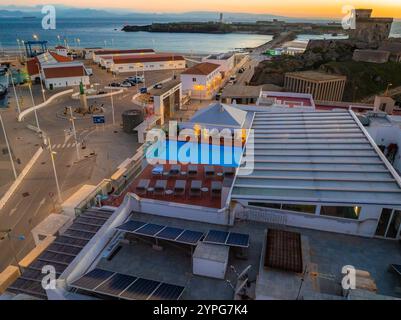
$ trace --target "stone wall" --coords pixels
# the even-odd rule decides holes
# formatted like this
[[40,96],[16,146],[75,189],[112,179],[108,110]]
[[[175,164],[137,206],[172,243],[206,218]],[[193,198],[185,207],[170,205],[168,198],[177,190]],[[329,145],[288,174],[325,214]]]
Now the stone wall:
[[381,50],[358,50],[358,49],[354,51],[353,58],[354,61],[368,62],[373,63],[384,63],[388,62],[390,54],[390,52]]

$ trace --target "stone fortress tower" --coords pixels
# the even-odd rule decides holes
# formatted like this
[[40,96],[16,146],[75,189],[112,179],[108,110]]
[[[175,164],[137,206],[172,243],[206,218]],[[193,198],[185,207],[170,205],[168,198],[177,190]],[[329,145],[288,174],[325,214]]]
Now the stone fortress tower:
[[363,42],[373,44],[378,44],[388,39],[393,21],[393,18],[381,18],[372,17],[372,9],[355,9],[356,28],[349,30],[349,35],[350,39],[359,42]]

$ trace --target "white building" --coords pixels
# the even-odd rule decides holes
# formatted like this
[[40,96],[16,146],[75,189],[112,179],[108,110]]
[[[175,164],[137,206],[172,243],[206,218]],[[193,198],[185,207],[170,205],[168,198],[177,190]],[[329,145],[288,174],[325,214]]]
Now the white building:
[[138,49],[118,50],[108,50],[104,49],[106,50],[99,50],[93,51],[92,56],[94,62],[96,63],[100,63],[100,58],[106,56],[114,58],[115,57],[123,57],[137,55],[144,55],[155,54],[155,51],[152,49]]
[[72,60],[73,59],[67,56],[60,55],[56,52],[48,51],[33,58],[27,61],[26,65],[27,67],[27,72],[29,75],[32,81],[39,81],[40,77],[40,70],[41,66],[48,65],[54,65],[60,63],[71,62]]
[[42,65],[42,78],[47,89],[50,89],[63,87],[78,86],[81,82],[85,85],[90,84],[89,76],[87,71],[85,67],[82,63],[78,62],[74,62],[70,63],[63,63],[52,65]]
[[186,64],[184,57],[180,55],[164,54],[152,54],[148,55],[138,55],[134,57],[114,57],[110,69],[113,73],[120,74],[120,73],[152,71],[165,70],[175,70],[184,69]]
[[371,237],[383,237],[395,239],[400,237],[401,212],[401,179],[365,129],[353,111],[317,111],[299,108],[265,109],[255,113],[252,127],[254,134],[252,145],[248,142],[245,151],[254,151],[254,159],[247,164],[253,166],[252,173],[244,174],[247,167],[239,169],[231,194],[231,200],[236,201],[247,208],[249,218],[266,220],[273,219],[284,221],[286,225]]
[[184,94],[189,94],[192,99],[207,100],[211,99],[213,96],[219,89],[222,83],[222,76],[220,70],[221,66],[220,65],[208,62],[205,62],[198,64],[193,67],[186,70],[180,75]]
[[234,68],[235,64],[235,54],[231,52],[228,53],[214,54],[213,54],[206,57],[202,59],[202,62],[207,62],[215,64],[220,65],[220,71],[225,74],[229,74]]

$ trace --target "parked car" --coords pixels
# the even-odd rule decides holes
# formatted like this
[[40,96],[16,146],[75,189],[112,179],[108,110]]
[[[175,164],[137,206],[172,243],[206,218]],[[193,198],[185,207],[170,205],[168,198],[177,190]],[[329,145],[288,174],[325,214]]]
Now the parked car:
[[132,81],[136,83],[143,83],[144,81],[144,77],[142,76],[131,76],[127,78],[128,81]]
[[236,75],[234,75],[230,77],[230,81],[235,81],[236,79]]
[[159,83],[159,84],[154,85],[154,89],[162,89],[163,87],[163,85]]
[[243,67],[239,69],[238,73],[243,73],[245,70]]
[[143,94],[147,93],[147,89],[148,88],[144,87],[140,89],[140,93]]
[[132,87],[132,84],[130,82],[126,81],[125,81],[121,83],[121,87]]
[[122,86],[118,83],[111,83],[110,82],[109,87],[119,87]]
[[132,86],[136,86],[136,84],[137,82],[133,80],[127,79],[126,78],[125,82],[129,82],[131,85]]

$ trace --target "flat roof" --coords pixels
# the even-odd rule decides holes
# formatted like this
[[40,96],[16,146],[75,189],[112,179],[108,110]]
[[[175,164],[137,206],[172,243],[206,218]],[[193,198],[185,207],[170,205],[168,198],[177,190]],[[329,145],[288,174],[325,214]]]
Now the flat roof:
[[156,52],[152,49],[128,49],[126,50],[103,50],[95,51],[94,53],[97,55],[112,54],[110,55],[116,54],[120,54],[141,53],[149,53]]
[[185,61],[184,57],[180,55],[168,54],[146,54],[148,55],[126,56],[121,56],[113,57],[113,62],[116,64],[120,64],[141,63],[151,62],[168,61]]
[[184,75],[208,75],[220,67],[220,65],[208,62],[202,62],[204,63],[200,63],[190,68],[181,73]]
[[223,90],[222,94],[222,98],[229,98],[233,97],[244,98],[258,98],[262,90],[262,86],[256,86],[234,85],[227,85]]
[[343,203],[357,204],[401,205],[401,185],[399,176],[384,156],[352,111],[332,111],[316,112],[288,109],[282,112],[256,112],[252,126],[254,132],[253,147],[248,140],[246,150],[254,149],[254,171],[249,175],[240,175],[244,169],[240,169],[235,181],[232,193],[232,199],[256,199],[276,201]]
[[175,79],[177,80],[172,80],[162,84],[162,88],[160,89],[158,89],[154,88],[150,90],[150,94],[153,96],[160,96],[182,83],[181,82],[179,79]]
[[289,72],[285,73],[285,76],[295,77],[310,81],[322,81],[341,80],[346,80],[346,77],[342,75],[330,74],[322,72],[312,71],[301,71],[297,72]]

